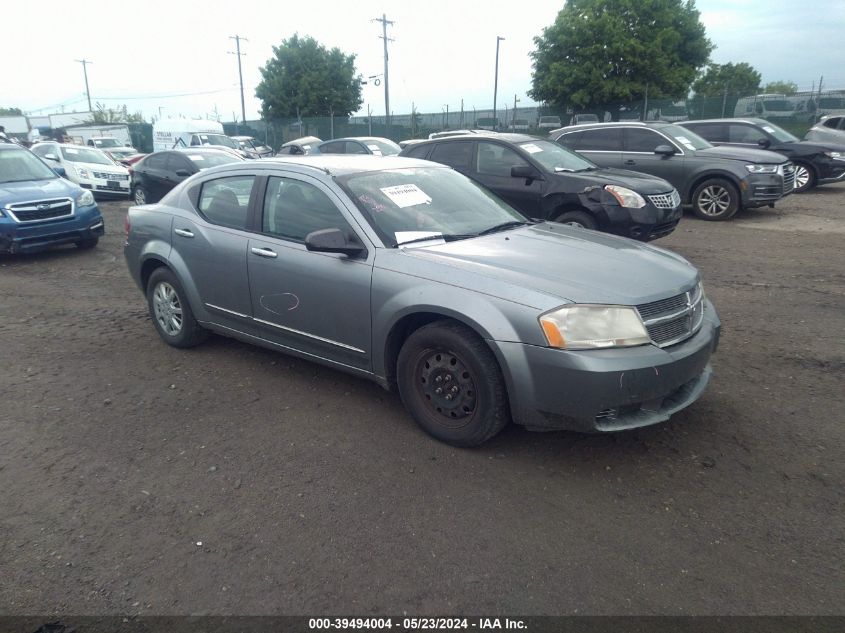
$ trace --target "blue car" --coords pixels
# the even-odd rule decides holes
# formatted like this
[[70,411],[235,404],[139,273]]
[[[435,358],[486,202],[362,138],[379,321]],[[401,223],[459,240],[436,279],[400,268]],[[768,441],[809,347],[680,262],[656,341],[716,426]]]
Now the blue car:
[[82,249],[94,248],[104,231],[104,220],[91,192],[61,177],[43,161],[27,149],[15,144],[0,142],[0,253],[30,252],[54,246],[71,243]]

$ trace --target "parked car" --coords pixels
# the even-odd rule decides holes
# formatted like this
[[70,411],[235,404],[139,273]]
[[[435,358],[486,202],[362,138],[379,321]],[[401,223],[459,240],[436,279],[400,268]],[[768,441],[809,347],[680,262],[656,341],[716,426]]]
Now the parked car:
[[37,155],[53,164],[60,166],[65,170],[67,178],[85,189],[89,189],[96,194],[106,195],[129,196],[129,171],[124,167],[117,164],[102,151],[97,148],[53,142],[45,142],[34,145],[31,149]]
[[805,135],[804,140],[818,142],[827,142],[839,144],[845,144],[845,115],[826,115],[821,117],[817,123],[809,129]]
[[398,155],[402,148],[396,143],[389,139],[377,137],[350,137],[325,141],[319,145],[317,149],[320,154],[370,154],[380,156],[385,156]]
[[550,134],[551,138],[602,166],[630,169],[664,178],[679,190],[683,204],[690,204],[696,216],[706,220],[728,220],[740,209],[771,205],[794,190],[794,167],[779,154],[758,149],[715,147],[689,130],[671,122],[632,122],[588,124],[558,129]]
[[574,114],[570,119],[569,124],[570,126],[588,123],[599,123],[600,121],[597,115],[592,113],[583,113],[579,114]]
[[665,236],[674,230],[682,215],[679,193],[666,180],[629,171],[599,168],[594,163],[550,141],[522,134],[499,134],[494,136],[471,135],[429,141],[403,149],[401,156],[426,159],[448,165],[489,189],[528,217],[570,224],[646,241]]
[[303,137],[284,143],[277,152],[277,155],[304,155],[316,153],[318,145],[322,142],[318,137],[308,136]]
[[705,297],[698,271],[680,255],[621,238],[552,223],[534,224],[455,170],[428,162],[391,157],[325,155],[236,163],[207,170],[174,189],[163,204],[131,207],[127,216],[124,254],[131,275],[146,298],[153,325],[166,344],[181,348],[197,345],[212,331],[318,362],[397,390],[416,422],[433,436],[457,446],[478,445],[498,433],[511,420],[534,430],[566,428],[600,433],[659,423],[697,400],[711,376],[709,360],[717,345],[721,325],[713,305]]
[[509,126],[510,131],[517,132],[528,132],[530,125],[529,120],[524,118],[515,118]]
[[497,131],[502,128],[500,122],[498,118],[490,117],[484,117],[476,120],[475,124],[475,128],[479,130],[486,131]]
[[721,119],[686,121],[679,124],[717,146],[756,148],[768,149],[784,156],[792,162],[795,168],[795,193],[805,192],[818,184],[840,181],[845,177],[845,144],[837,144],[813,141],[802,141],[787,131],[766,120],[754,118],[746,119]]
[[555,129],[561,127],[561,120],[559,116],[540,116],[538,120],[538,127],[541,131],[544,130],[550,130]]
[[253,137],[249,136],[232,136],[231,139],[236,142],[241,150],[250,154],[255,158],[264,158],[273,156],[275,153],[272,148],[262,143]]
[[0,253],[29,252],[64,244],[73,244],[82,249],[93,248],[104,231],[104,220],[91,192],[58,175],[64,170],[58,166],[52,168],[29,150],[17,144],[2,142],[0,146]]
[[125,160],[133,156],[139,155],[136,149],[129,147],[118,147],[103,150],[106,155],[107,155],[115,162],[126,166]]
[[212,148],[191,148],[186,150],[159,151],[148,155],[132,167],[130,189],[132,198],[136,204],[155,203],[181,182],[196,173],[208,168],[243,161],[242,157]]
[[136,151],[132,147],[125,144],[114,137],[101,136],[89,137],[85,145],[106,151],[108,151],[121,148]]

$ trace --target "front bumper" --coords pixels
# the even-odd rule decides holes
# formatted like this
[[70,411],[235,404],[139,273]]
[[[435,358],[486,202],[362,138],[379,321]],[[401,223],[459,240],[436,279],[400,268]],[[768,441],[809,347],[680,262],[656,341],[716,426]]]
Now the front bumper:
[[76,243],[102,236],[104,232],[104,220],[98,208],[94,205],[86,208],[77,209],[76,215],[65,220],[50,222],[27,224],[17,224],[0,222],[0,253],[8,253],[12,254],[37,251],[65,244]]
[[124,196],[128,196],[130,191],[130,181],[128,175],[126,179],[110,180],[96,178],[86,179],[79,179],[78,184],[83,188],[92,191],[92,193],[99,194]]
[[657,208],[649,201],[645,206],[639,209],[626,208],[617,206],[605,205],[604,210],[608,219],[607,231],[614,234],[642,241],[651,241],[668,235],[672,233],[681,219],[683,212],[680,202],[676,207],[668,208]]
[[772,204],[784,197],[793,193],[794,189],[794,171],[791,179],[786,179],[782,173],[768,174],[749,174],[740,183],[740,188],[743,208],[754,208]]
[[818,174],[817,184],[822,184],[842,181],[845,180],[845,161],[836,159],[825,158],[824,160],[819,161],[815,164]]
[[694,336],[681,343],[665,348],[648,345],[631,348],[583,351],[569,351],[510,342],[490,341],[506,376],[513,419],[531,430],[554,430],[565,429],[586,432],[608,432],[647,426],[667,420],[671,415],[693,403],[705,390],[711,375],[709,360],[718,345],[721,324],[712,305],[708,300],[702,326]]

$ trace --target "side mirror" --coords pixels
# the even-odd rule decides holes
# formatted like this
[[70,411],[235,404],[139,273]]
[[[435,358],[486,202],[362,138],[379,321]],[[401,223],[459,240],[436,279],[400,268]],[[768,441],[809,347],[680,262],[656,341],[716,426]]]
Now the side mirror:
[[346,235],[340,228],[329,228],[312,232],[306,235],[305,240],[305,245],[307,250],[316,252],[339,253],[352,257],[360,256],[366,253],[366,249],[359,243],[348,240]]
[[58,162],[58,156],[52,153],[48,153],[44,155],[45,159]]
[[676,154],[676,149],[669,145],[664,144],[658,146],[654,149],[654,153],[658,155],[670,156]]
[[511,177],[518,178],[523,178],[529,181],[531,181],[538,178],[538,174],[535,168],[530,165],[519,165],[511,167]]
[[769,140],[765,138],[760,138],[757,143],[760,148],[764,149],[768,148],[771,144]]
[[66,178],[67,176],[65,168],[61,166],[54,166],[56,167],[52,167],[52,170],[59,176],[63,178]]
[[181,177],[186,177],[191,175],[191,174],[188,170],[184,169],[178,169],[175,171],[175,175]]

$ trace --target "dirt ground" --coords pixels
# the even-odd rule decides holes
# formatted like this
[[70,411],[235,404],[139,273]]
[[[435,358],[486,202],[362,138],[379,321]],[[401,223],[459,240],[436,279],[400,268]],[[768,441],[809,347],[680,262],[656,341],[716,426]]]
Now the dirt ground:
[[790,197],[773,209],[744,212],[728,223],[706,223],[687,216],[674,234],[658,242],[695,262],[724,323],[721,347],[713,359],[715,376],[703,399],[662,426],[615,435],[534,434],[512,427],[481,448],[461,451],[439,443],[418,430],[396,396],[370,383],[300,360],[218,337],[188,352],[161,343],[148,318],[145,301],[128,276],[121,254],[126,203],[103,203],[108,234],[93,251],[64,250],[0,259],[0,613],[133,614],[845,614],[843,512],[845,505],[845,183]]

